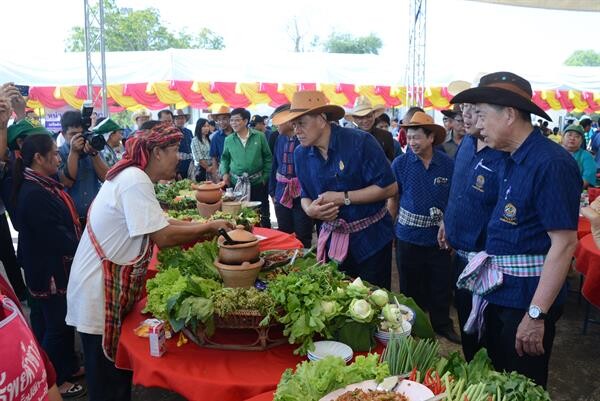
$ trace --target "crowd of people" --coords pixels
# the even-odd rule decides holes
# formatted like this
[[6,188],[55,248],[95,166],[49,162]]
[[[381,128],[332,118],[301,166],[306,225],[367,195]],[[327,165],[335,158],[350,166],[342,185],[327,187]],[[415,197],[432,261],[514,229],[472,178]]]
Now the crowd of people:
[[[402,290],[428,312],[435,332],[460,345],[468,361],[482,347],[486,347],[496,369],[523,373],[545,387],[555,330],[566,296],[566,278],[577,241],[576,235],[582,189],[596,185],[599,138],[586,118],[567,126],[556,144],[542,121],[534,126],[531,114],[549,121],[550,117],[533,102],[531,85],[523,78],[507,71],[482,76],[478,86],[459,92],[453,99],[454,108],[443,111],[443,126],[422,109],[412,106],[399,122],[361,96],[350,111],[329,103],[322,91],[297,91],[290,104],[280,105],[271,116],[252,116],[247,109],[220,107],[188,129],[190,115],[182,110],[161,110],[154,121],[147,110],[134,113],[135,129],[130,132],[110,118],[87,119],[77,110],[62,114],[62,134],[57,140],[34,118],[28,117],[24,99],[11,83],[0,87],[0,140],[2,201],[19,236],[16,257],[5,212],[0,215],[2,261],[15,294],[10,301],[0,297],[0,317],[20,316],[16,304],[27,299],[35,347],[48,355],[47,388],[56,399],[79,396],[88,391],[90,400],[129,400],[132,375],[113,366],[122,321],[140,295],[154,243],[162,248],[214,236],[220,228],[231,229],[229,222],[191,223],[166,218],[155,197],[153,183],[177,179],[222,181],[248,200],[261,202],[261,227],[271,227],[269,203],[273,201],[277,228],[295,235],[309,249],[316,226],[318,261],[336,261],[341,271],[391,290],[393,249]],[[584,210],[600,243],[600,203]],[[75,331],[80,336],[84,355],[83,365],[74,351]],[[459,334],[449,314],[452,298],[458,313]],[[87,389],[75,380],[85,374]]]

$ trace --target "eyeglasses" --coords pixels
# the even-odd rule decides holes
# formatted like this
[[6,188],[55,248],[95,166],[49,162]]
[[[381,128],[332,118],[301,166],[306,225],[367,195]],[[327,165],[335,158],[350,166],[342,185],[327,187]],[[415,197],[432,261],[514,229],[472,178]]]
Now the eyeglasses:
[[313,120],[320,116],[327,121],[327,120],[324,114],[321,114],[317,115],[307,115],[300,118],[291,122],[292,127],[294,130],[299,129],[306,128],[310,123]]

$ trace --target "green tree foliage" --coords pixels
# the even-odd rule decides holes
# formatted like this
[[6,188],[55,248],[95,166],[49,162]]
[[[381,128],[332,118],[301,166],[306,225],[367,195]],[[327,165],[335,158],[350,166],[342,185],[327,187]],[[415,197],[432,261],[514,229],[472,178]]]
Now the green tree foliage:
[[357,37],[353,37],[352,35],[345,33],[332,33],[329,37],[323,44],[323,48],[326,52],[333,53],[367,54],[378,54],[379,49],[382,47],[382,42],[379,37],[372,33],[367,36]]
[[[164,50],[170,48],[186,49],[191,48],[214,49],[223,49],[225,46],[223,38],[207,28],[203,28],[197,33],[190,33],[185,30],[172,32],[162,25],[159,11],[153,7],[140,10],[120,9],[117,5],[115,0],[104,0],[105,20],[105,46],[107,51],[137,51]],[[85,43],[84,28],[80,26],[74,26],[66,43],[66,51],[80,52],[85,50]],[[94,8],[94,12],[99,11]]]
[[570,66],[600,66],[600,53],[593,50],[576,50],[569,56],[565,62],[565,65]]

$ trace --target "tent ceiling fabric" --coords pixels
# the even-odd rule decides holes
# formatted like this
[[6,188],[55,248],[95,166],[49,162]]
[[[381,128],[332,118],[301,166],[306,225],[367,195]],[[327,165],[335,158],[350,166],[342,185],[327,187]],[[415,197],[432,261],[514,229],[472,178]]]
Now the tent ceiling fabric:
[[472,1],[481,2],[505,5],[526,7],[562,10],[575,11],[585,11],[600,12],[600,0],[469,0]]

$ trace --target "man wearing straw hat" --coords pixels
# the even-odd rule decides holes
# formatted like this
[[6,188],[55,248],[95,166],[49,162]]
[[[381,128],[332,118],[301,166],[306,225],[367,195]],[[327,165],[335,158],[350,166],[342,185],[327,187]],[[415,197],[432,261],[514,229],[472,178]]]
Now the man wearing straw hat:
[[485,251],[468,256],[470,261],[459,278],[457,286],[473,291],[472,310],[465,328],[465,332],[476,333],[484,340],[496,370],[518,371],[544,387],[547,382],[548,366],[554,338],[556,323],[561,315],[566,295],[566,277],[577,242],[578,213],[582,181],[575,161],[561,146],[547,139],[531,124],[531,113],[551,121],[549,116],[532,101],[532,88],[527,80],[511,72],[498,72],[482,76],[478,87],[465,90],[452,99],[452,103],[475,103],[482,135],[489,147],[509,153],[500,176],[499,196],[488,225]]
[[[452,248],[456,251],[453,261],[453,280],[454,284],[468,262],[468,254],[485,249],[487,225],[498,198],[499,174],[508,154],[491,148],[484,141],[477,126],[478,118],[473,104],[460,104],[466,134],[455,156],[455,165],[448,202],[444,216],[444,220],[438,233],[439,246],[443,249]],[[471,310],[471,291],[455,288],[454,301],[461,330],[461,343],[465,360],[470,361],[481,346],[477,335],[467,333],[462,329],[466,323]],[[465,84],[457,88],[453,95],[472,86],[467,82],[461,81]],[[459,86],[460,81],[455,81],[447,87]]]
[[389,289],[391,278],[391,259],[393,234],[391,217],[386,208],[386,200],[396,194],[397,187],[389,164],[380,162],[386,157],[379,144],[371,135],[359,130],[341,127],[333,123],[344,116],[343,108],[329,104],[324,94],[318,91],[302,91],[294,94],[289,112],[281,112],[272,119],[275,125],[291,122],[301,146],[294,151],[295,170],[301,186],[301,204],[308,216],[321,222],[317,251],[319,261],[331,260],[339,263],[341,269],[351,276],[360,277],[373,284]]
[[437,234],[448,199],[454,163],[446,154],[433,147],[444,142],[446,135],[445,128],[434,123],[433,118],[423,112],[416,111],[410,121],[401,125],[407,130],[407,140],[410,151],[394,160],[392,167],[398,186],[398,193],[393,202],[393,215],[397,215],[395,227],[397,264],[399,268],[401,291],[414,299],[422,307],[429,311],[431,322],[435,332],[453,342],[460,344],[460,340],[454,329],[452,321],[449,316],[451,279],[450,254],[448,250],[440,249],[437,243]]
[[234,133],[229,121],[231,116],[229,107],[222,105],[215,111],[209,115],[209,119],[210,119],[216,122],[218,129],[216,132],[211,135],[210,140],[211,141],[209,154],[212,159],[212,171],[206,171],[211,173],[213,177],[217,175],[219,171],[219,164],[224,148],[224,143],[227,136]]
[[384,113],[385,109],[382,105],[374,108],[369,99],[365,96],[359,96],[355,102],[354,108],[346,114],[345,119],[354,123],[360,129],[370,133],[375,137],[382,147],[387,158],[390,162],[394,160],[395,154],[393,139],[392,135],[387,131],[376,127],[376,119]]

